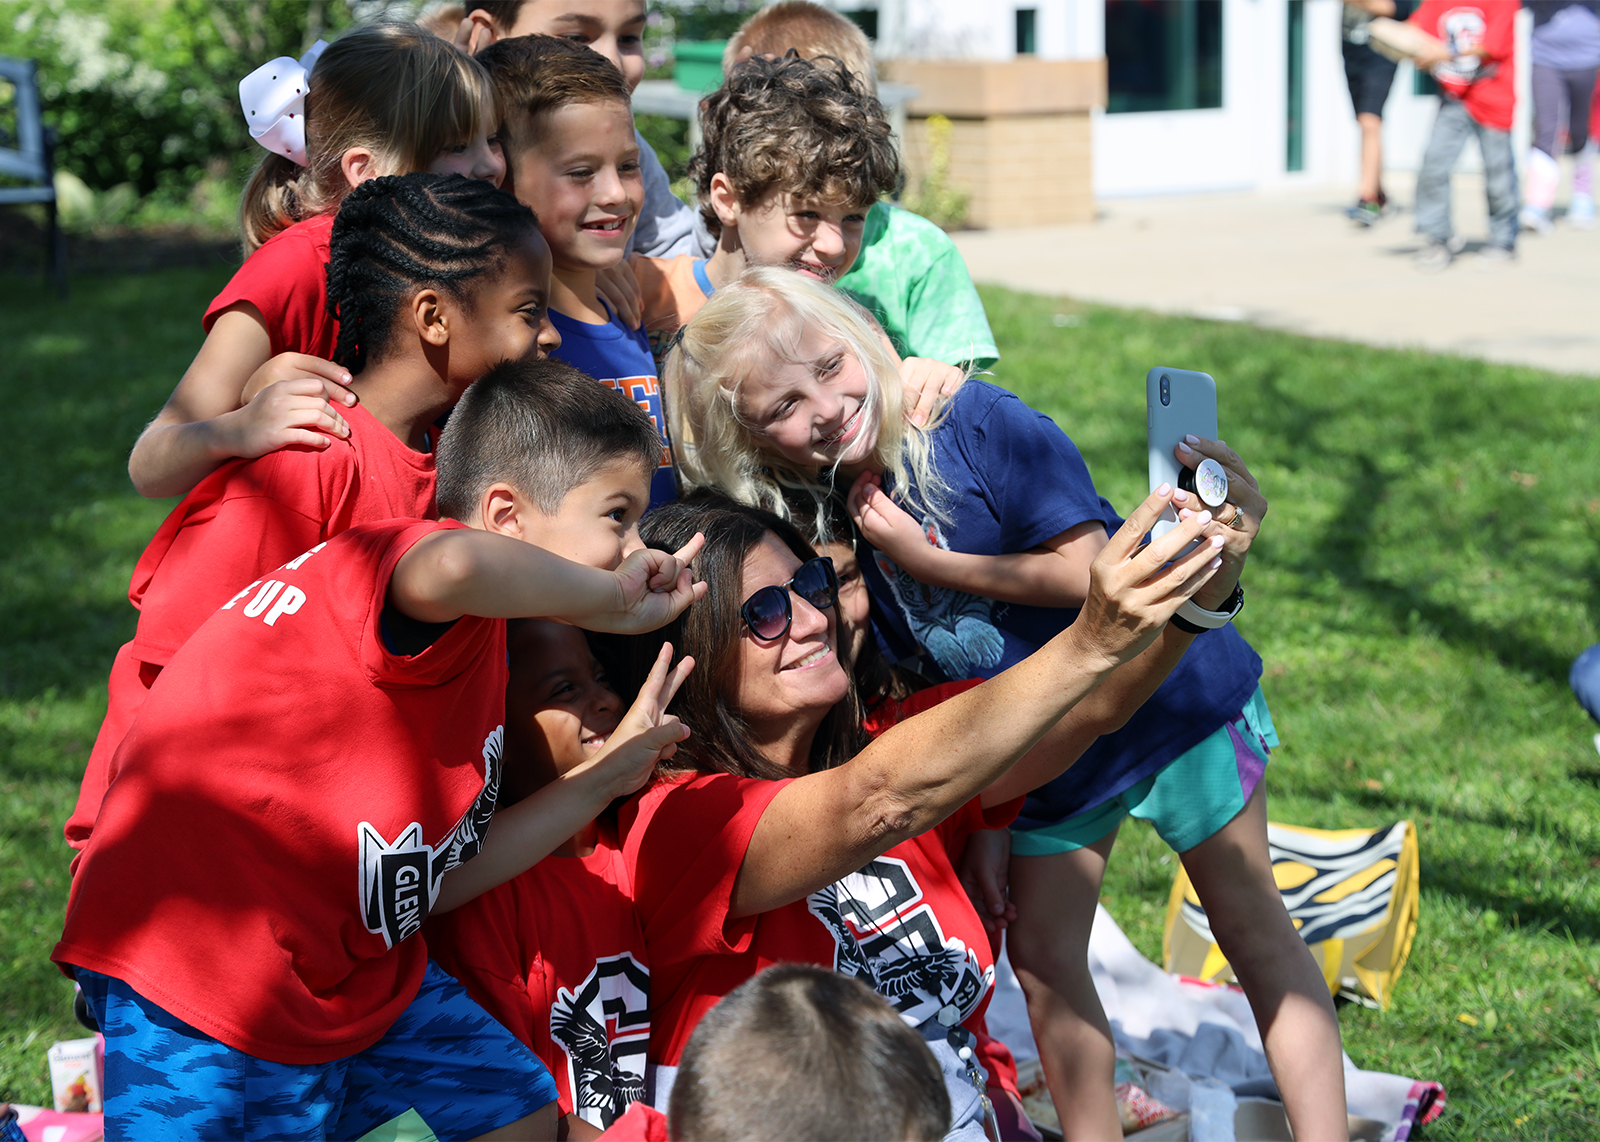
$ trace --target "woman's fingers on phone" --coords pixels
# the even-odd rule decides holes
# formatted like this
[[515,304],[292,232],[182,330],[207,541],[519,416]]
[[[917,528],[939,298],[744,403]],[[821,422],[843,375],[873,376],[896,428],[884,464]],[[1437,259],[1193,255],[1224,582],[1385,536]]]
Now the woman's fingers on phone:
[[1257,488],[1257,482],[1238,453],[1223,442],[1189,435],[1175,447],[1174,456],[1188,467],[1195,467],[1202,459],[1211,458],[1220,463],[1227,471],[1231,485],[1235,481],[1242,481],[1252,488]]
[[1144,535],[1148,533],[1173,499],[1175,489],[1171,485],[1163,483],[1126,517],[1122,526],[1109,538],[1105,551],[1112,560],[1125,560],[1136,554]]
[[1211,524],[1213,517],[1210,509],[1186,513],[1188,518],[1181,519],[1162,535],[1142,547],[1131,561],[1144,576],[1154,574],[1157,570],[1176,559],[1192,544],[1201,538],[1205,528]]

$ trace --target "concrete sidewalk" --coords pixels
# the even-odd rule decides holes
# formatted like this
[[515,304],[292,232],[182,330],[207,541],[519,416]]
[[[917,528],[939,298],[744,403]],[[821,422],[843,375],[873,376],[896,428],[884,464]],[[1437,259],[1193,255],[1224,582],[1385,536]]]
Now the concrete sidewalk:
[[1094,225],[967,232],[954,236],[975,280],[1114,305],[1251,323],[1275,329],[1386,346],[1414,347],[1600,377],[1600,231],[1577,231],[1559,225],[1550,235],[1520,234],[1517,264],[1488,268],[1474,256],[1488,235],[1481,178],[1459,175],[1454,186],[1456,230],[1468,248],[1447,271],[1420,273],[1411,262],[1421,240],[1413,231],[1411,181],[1397,176],[1385,184],[1405,209],[1367,230],[1353,226],[1342,213],[1353,197],[1324,189],[1266,194],[1110,201]]

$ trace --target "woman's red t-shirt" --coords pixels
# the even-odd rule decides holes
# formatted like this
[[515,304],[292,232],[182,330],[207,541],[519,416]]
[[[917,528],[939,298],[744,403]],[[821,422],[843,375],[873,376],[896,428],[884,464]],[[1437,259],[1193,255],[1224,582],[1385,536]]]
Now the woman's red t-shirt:
[[620,820],[624,853],[651,963],[652,1019],[651,1062],[675,1067],[698,1020],[724,995],[765,968],[779,962],[811,963],[860,978],[895,1006],[913,1027],[937,1020],[941,1009],[953,1005],[959,1021],[977,1031],[993,985],[994,963],[985,929],[959,882],[953,865],[973,830],[1006,826],[1020,808],[1021,799],[985,812],[974,798],[929,832],[899,844],[858,871],[804,899],[756,916],[729,918],[733,886],[756,825],[770,802],[789,783],[715,774],[658,779],[624,806]]

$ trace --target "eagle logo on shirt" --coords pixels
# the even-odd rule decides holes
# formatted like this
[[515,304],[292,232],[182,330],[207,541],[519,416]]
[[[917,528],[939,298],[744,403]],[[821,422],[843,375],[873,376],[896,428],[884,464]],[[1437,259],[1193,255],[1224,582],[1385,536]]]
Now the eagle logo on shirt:
[[1454,58],[1436,66],[1434,70],[1435,77],[1441,80],[1461,84],[1468,84],[1488,78],[1496,73],[1498,67],[1491,63],[1486,65],[1476,55],[1466,54],[1483,45],[1487,30],[1487,22],[1481,8],[1468,6],[1449,9],[1441,18],[1438,25],[1439,38],[1444,41]]
[[907,1023],[916,1027],[936,1018],[943,1007],[954,1006],[961,1021],[970,1016],[993,985],[994,968],[982,966],[977,953],[957,937],[947,937],[905,861],[885,856],[807,898],[808,909],[832,934],[836,946],[834,970],[868,984],[893,1005]]
[[604,1130],[634,1102],[643,1099],[645,1092],[645,1065],[649,1036],[649,972],[629,953],[599,959],[580,985],[571,991],[560,987],[550,1013],[550,1033],[567,1055],[568,1082],[575,1113],[594,1126]]
[[497,801],[503,743],[503,726],[498,726],[485,738],[482,753],[484,779],[480,792],[441,845],[428,845],[420,822],[409,823],[391,843],[372,823],[361,821],[357,830],[360,908],[366,929],[383,937],[390,949],[419,930],[437,898],[444,873],[479,854]]
[[[1004,637],[992,623],[994,601],[981,596],[927,585],[915,579],[884,554],[874,551],[874,559],[919,645],[931,655],[949,679],[964,679],[977,676],[1001,663],[1004,651]],[[930,545],[949,551],[949,546],[936,521],[928,517],[922,523]]]

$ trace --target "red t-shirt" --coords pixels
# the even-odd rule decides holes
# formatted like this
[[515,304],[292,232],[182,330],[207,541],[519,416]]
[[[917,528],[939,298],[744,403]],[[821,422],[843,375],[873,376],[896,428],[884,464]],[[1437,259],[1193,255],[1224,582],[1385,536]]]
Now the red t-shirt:
[[431,956],[464,984],[473,998],[539,1056],[556,1079],[561,1115],[576,1113],[597,1128],[606,1129],[644,1094],[646,1055],[650,1030],[648,961],[624,863],[613,832],[603,827],[594,852],[585,858],[551,855],[526,872],[450,912],[430,919],[423,932]]
[[760,915],[734,919],[727,916],[734,883],[757,821],[786,783],[718,774],[660,778],[627,803],[621,814],[624,855],[635,889],[635,906],[644,931],[652,972],[651,1062],[675,1066],[695,1025],[718,999],[766,967],[779,962],[811,963],[863,979],[895,1006],[910,1025],[920,1026],[953,1004],[961,1022],[975,1029],[993,988],[994,964],[985,930],[957,878],[952,862],[973,830],[1007,825],[1020,807],[1021,799],[985,812],[974,798],[929,832],[898,845],[853,874],[801,900]]
[[87,763],[78,801],[64,831],[75,849],[87,844],[110,773],[111,760],[160,669],[210,615],[251,579],[353,526],[393,519],[430,519],[436,516],[434,455],[415,452],[360,405],[343,410],[351,433],[321,451],[296,444],[253,459],[231,460],[202,481],[169,514],[141,555],[130,581],[129,599],[140,614],[135,635],[109,677],[107,716]]
[[209,333],[222,309],[239,302],[252,302],[264,317],[273,355],[292,350],[331,360],[337,337],[338,322],[327,312],[327,267],[334,213],[330,212],[299,222],[273,236],[247,258],[221,293],[212,301],[203,318],[203,328]]
[[883,700],[867,711],[862,720],[863,729],[874,738],[898,723],[934,707],[949,698],[981,685],[985,679],[974,678],[942,683],[915,692],[900,700]]
[[666,1115],[645,1103],[637,1102],[601,1135],[601,1142],[669,1142],[670,1137],[668,1120]]
[[[980,677],[946,682],[916,691],[900,701],[885,700],[870,709],[863,718],[863,727],[872,737],[877,737],[895,725],[933,707],[954,696],[981,685],[985,680]],[[990,1086],[998,1086],[1014,1094],[1018,1093],[1016,1064],[1008,1048],[988,1033],[984,1016],[980,1015],[969,1024],[977,1033],[977,1054],[988,1075]],[[1000,945],[999,934],[988,936],[991,953],[998,956]],[[960,848],[951,849],[952,860],[958,864],[964,850],[966,839],[963,835]]]
[[415,938],[446,870],[477,853],[498,791],[507,667],[503,621],[462,617],[423,653],[403,658],[385,649],[379,620],[395,563],[420,538],[460,523],[395,521],[351,529],[240,590],[172,657],[115,757],[115,772],[69,897],[64,933],[51,958],[120,979],[163,1009],[232,1047],[263,1059],[289,1064],[317,1064],[353,1055],[378,1041],[416,994],[428,959],[423,940]]
[[1469,57],[1442,64],[1433,73],[1446,94],[1460,101],[1474,121],[1486,127],[1507,131],[1511,130],[1515,97],[1514,64],[1514,23],[1519,0],[1475,0],[1466,4],[1452,0],[1425,0],[1408,20],[1445,43],[1457,56],[1481,47],[1488,53],[1485,60]]

